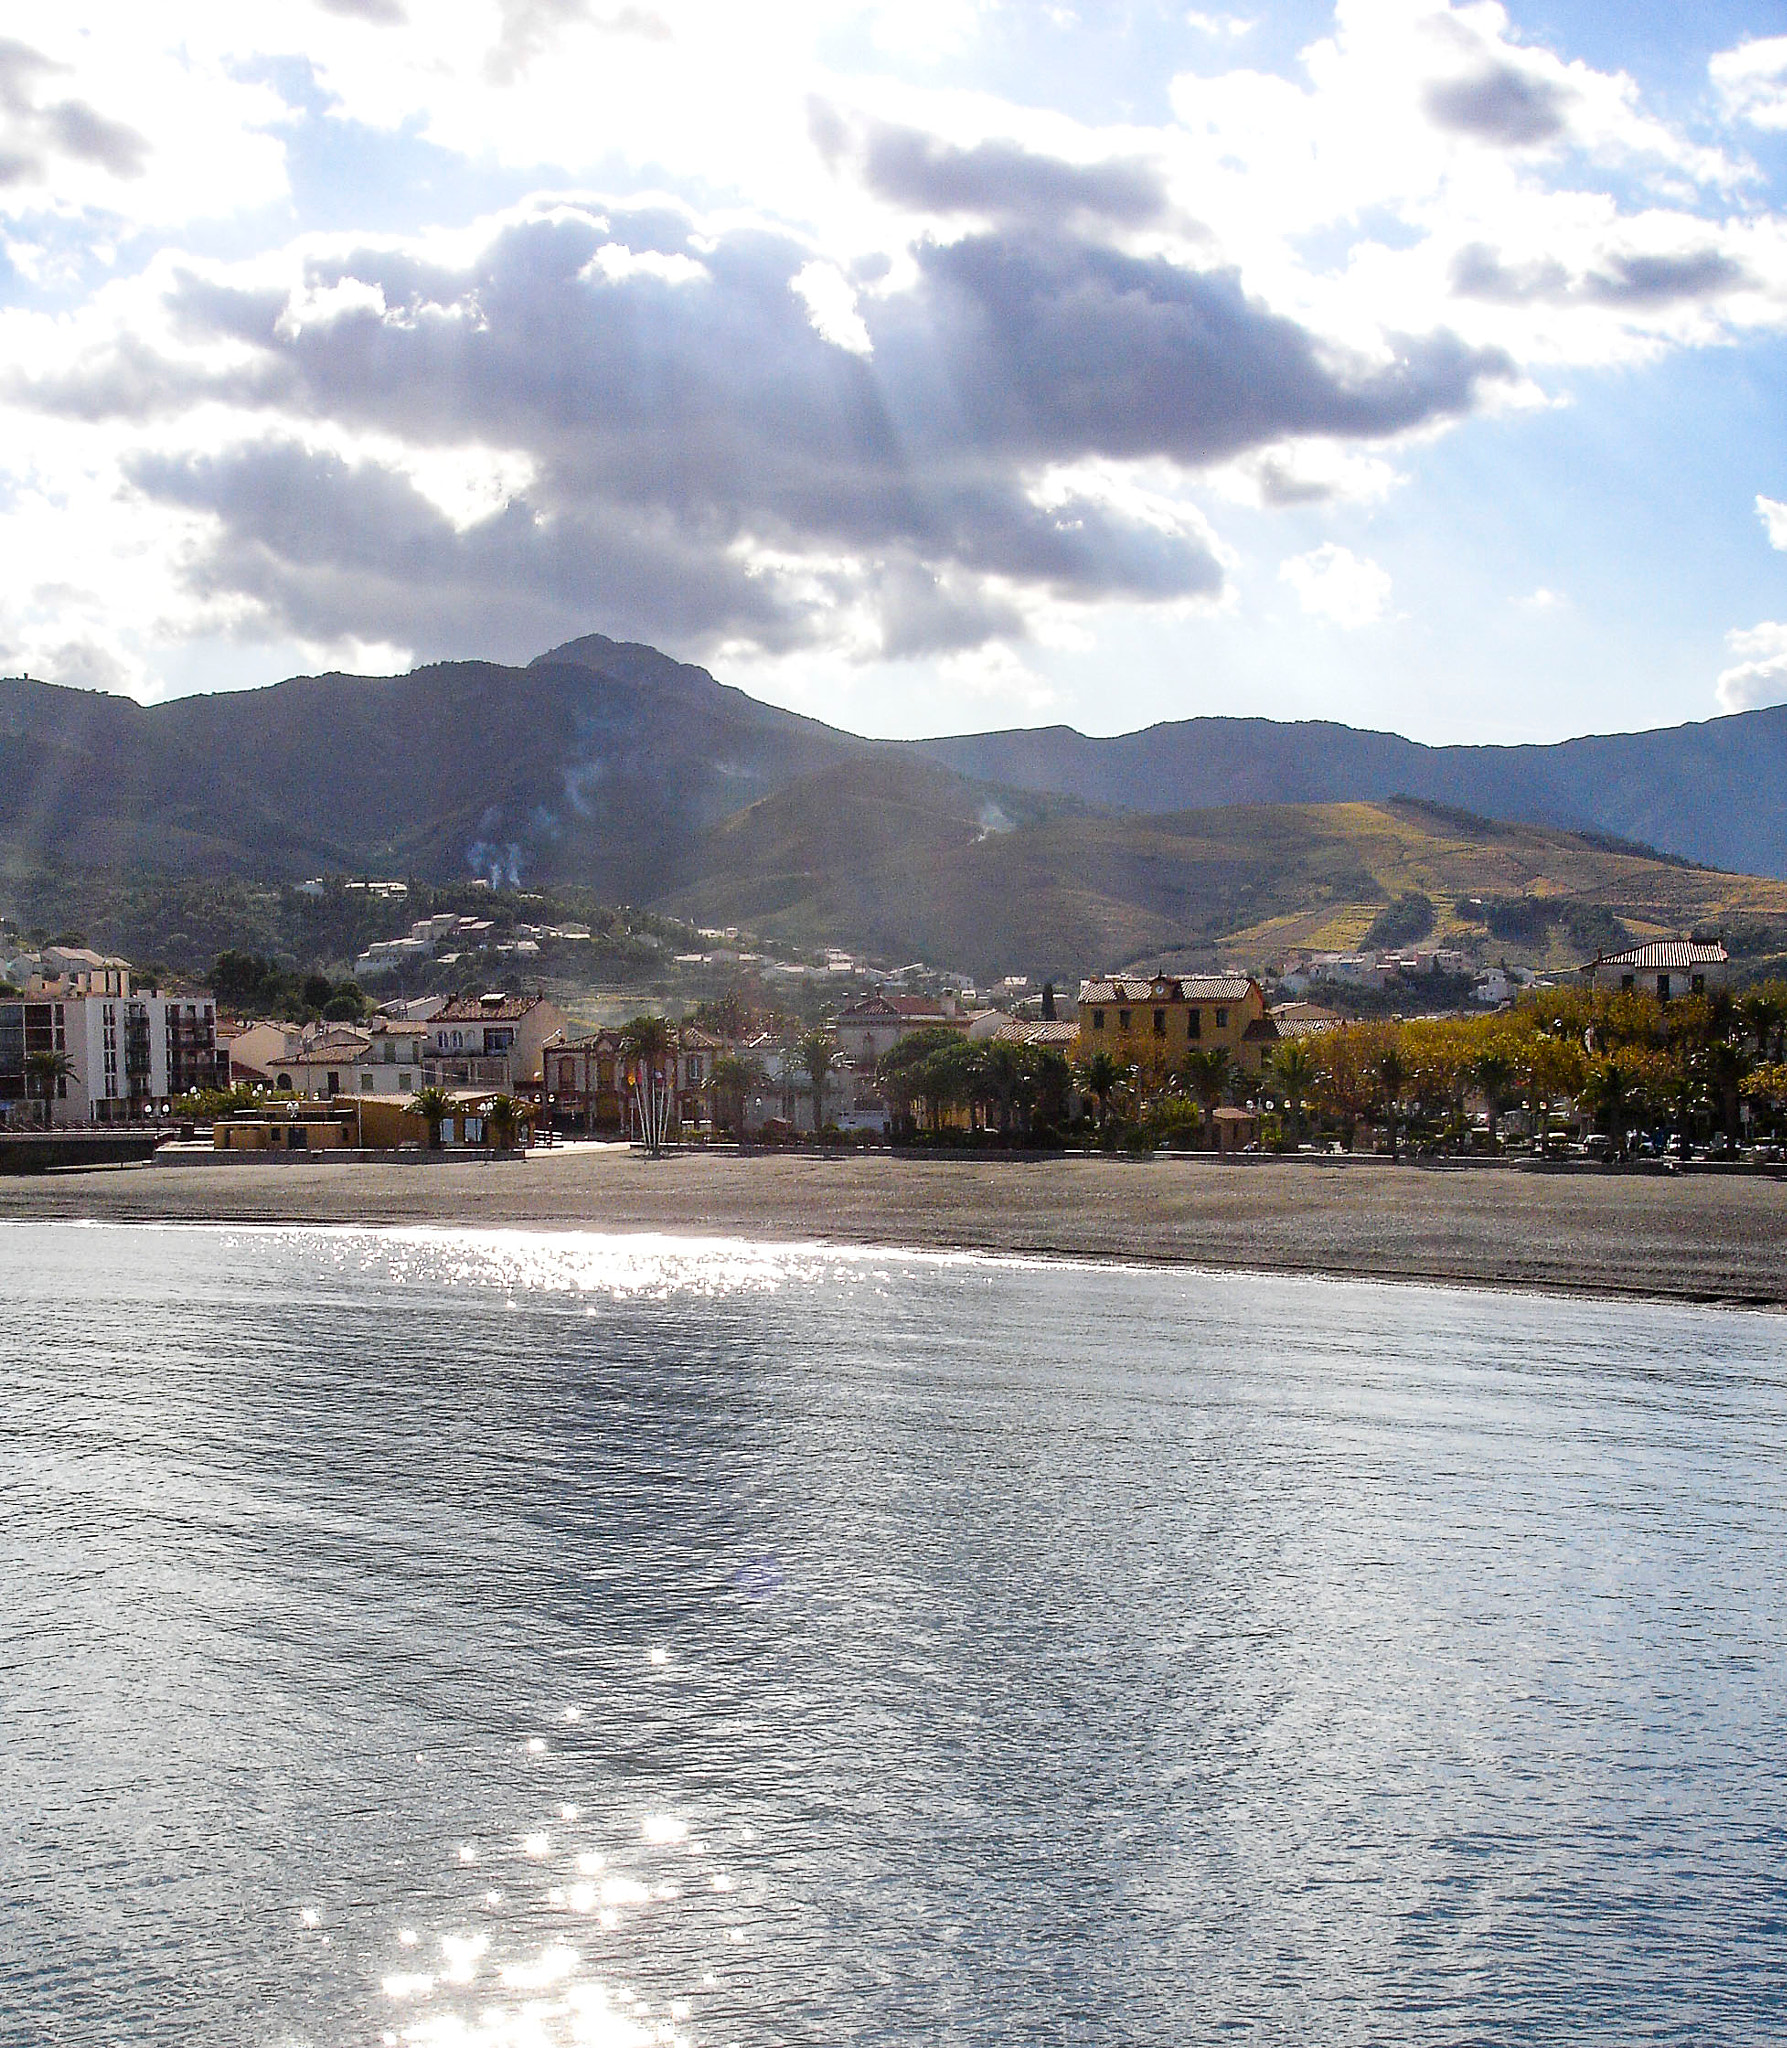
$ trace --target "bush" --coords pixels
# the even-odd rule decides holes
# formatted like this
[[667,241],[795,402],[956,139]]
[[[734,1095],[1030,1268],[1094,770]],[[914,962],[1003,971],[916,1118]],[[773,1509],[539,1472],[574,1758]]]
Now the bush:
[[1365,935],[1365,945],[1373,947],[1394,949],[1413,944],[1427,937],[1433,931],[1436,920],[1436,909],[1431,899],[1419,890],[1402,894],[1377,914]]
[[1154,1141],[1179,1150],[1195,1149],[1203,1140],[1204,1122],[1199,1106],[1189,1101],[1170,1099],[1159,1104],[1148,1120],[1148,1128]]

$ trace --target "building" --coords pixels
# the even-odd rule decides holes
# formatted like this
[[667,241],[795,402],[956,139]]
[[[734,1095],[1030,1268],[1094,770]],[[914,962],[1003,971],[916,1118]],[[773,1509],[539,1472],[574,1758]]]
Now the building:
[[[394,1025],[377,1018],[371,1028],[334,1024],[301,1036],[296,1047],[267,1061],[264,1072],[270,1087],[303,1100],[327,1100],[339,1096],[391,1096],[406,1100],[437,1078],[429,1066],[430,1042],[425,1028]],[[232,1072],[238,1067],[232,1042]]]
[[474,997],[457,996],[444,1003],[427,1022],[432,1079],[449,1086],[498,1087],[512,1092],[542,1085],[544,1049],[548,1042],[563,1038],[567,1021],[557,1005],[540,995],[510,995],[492,992]]
[[1226,1049],[1237,1069],[1257,1074],[1277,1035],[1262,986],[1249,975],[1169,976],[1162,974],[1149,979],[1113,976],[1081,984],[1075,1052],[1082,1059],[1105,1051],[1123,1067],[1133,1065],[1165,1074],[1179,1067],[1189,1052],[1199,1049]]
[[1666,1001],[1676,996],[1699,995],[1727,985],[1729,957],[1724,944],[1688,940],[1653,941],[1597,957],[1578,970],[1584,982],[1597,992],[1639,992]]
[[942,1026],[965,1031],[969,1022],[953,999],[878,992],[853,1001],[840,1011],[833,1026],[841,1054],[859,1068],[872,1069],[878,1059],[907,1037],[922,1029]]
[[[545,1115],[558,1129],[617,1135],[629,1125],[632,1112],[630,1070],[619,1030],[604,1029],[578,1039],[550,1041],[542,1050],[542,1082]],[[693,1026],[674,1030],[659,1074],[673,1089],[672,1124],[695,1128],[711,1122],[714,1062],[726,1051],[723,1041]]]
[[[55,1083],[49,1111],[52,1124],[121,1123],[158,1115],[189,1090],[226,1086],[228,1063],[217,1047],[215,1005],[211,996],[129,992],[127,971],[122,993],[68,993],[60,980],[22,998],[0,999],[0,1114],[18,1123],[41,1115],[41,1096],[29,1062],[36,1053],[64,1055],[68,1067]],[[98,971],[102,980],[115,964],[108,962]]]
[[57,985],[62,993],[127,997],[131,990],[130,962],[115,956],[105,956],[83,947],[53,945],[42,948],[39,972],[45,991],[54,992]]

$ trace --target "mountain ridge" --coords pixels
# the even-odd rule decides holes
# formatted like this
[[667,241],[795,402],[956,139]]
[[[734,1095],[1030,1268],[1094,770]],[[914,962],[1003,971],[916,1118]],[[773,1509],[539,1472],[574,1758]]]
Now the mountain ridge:
[[[516,667],[477,661],[435,663],[397,677],[316,676],[154,705],[28,681],[0,681],[0,878],[58,867],[292,883],[318,871],[575,885],[600,897],[880,952],[1019,964],[1091,950],[1209,946],[1242,931],[1300,944],[1364,929],[1375,905],[1423,872],[1440,888],[1537,890],[1577,904],[1603,884],[1642,926],[1741,908],[1767,919],[1787,918],[1787,900],[1745,876],[1787,877],[1787,706],[1641,734],[1593,736],[1546,747],[1437,749],[1324,721],[1191,719],[1100,740],[1060,726],[912,742],[869,739],[760,700],[652,647],[587,635]],[[1496,852],[1529,828],[1553,837],[1497,882]],[[1707,877],[1666,883],[1650,869],[1699,862]]]

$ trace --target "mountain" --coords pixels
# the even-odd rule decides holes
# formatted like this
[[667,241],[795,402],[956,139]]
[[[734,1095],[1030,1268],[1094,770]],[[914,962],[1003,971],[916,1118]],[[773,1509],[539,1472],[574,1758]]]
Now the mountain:
[[1112,738],[1090,738],[1066,727],[988,733],[916,743],[930,759],[969,776],[1127,811],[1160,812],[1233,803],[1327,803],[1410,795],[1488,816],[1609,832],[1727,870],[1787,877],[1787,704],[1667,729],[1575,739],[1550,745],[1429,747],[1397,736],[1326,722],[1280,723],[1264,719],[1206,718],[1163,724]]
[[758,701],[654,650],[590,636],[517,669],[479,662],[439,664],[391,679],[328,675],[142,707],[126,699],[14,679],[0,682],[0,866],[147,867],[169,872],[295,879],[320,869],[409,873],[442,880],[482,870],[497,878],[577,879],[613,900],[642,900],[661,891],[702,829],[799,776],[869,748],[869,743]]
[[1607,939],[1677,933],[1709,920],[1787,927],[1787,882],[1729,875],[1609,840],[1526,823],[1494,821],[1414,800],[1324,805],[1240,805],[1152,816],[1120,815],[971,780],[902,752],[847,761],[775,793],[709,831],[693,857],[699,875],[662,905],[702,924],[742,926],[803,944],[831,937],[892,959],[912,957],[1069,979],[1091,967],[1158,959],[1184,967],[1219,956],[1266,959],[1288,948],[1355,945],[1380,913],[1400,898],[1427,899],[1437,942],[1492,941],[1518,959],[1572,964]]
[[[26,681],[0,681],[0,878],[111,875],[114,894],[150,875],[287,883],[321,871],[580,886],[599,896],[784,935],[981,968],[1062,970],[1160,951],[1348,942],[1400,893],[1430,895],[1444,930],[1460,895],[1545,897],[1528,950],[1576,945],[1594,906],[1644,931],[1733,916],[1787,922],[1787,891],[1687,861],[1787,876],[1787,706],[1677,729],[1535,747],[1439,749],[1335,725],[1201,719],[1103,741],[1060,728],[912,743],[874,742],[762,703],[657,650],[589,635],[518,667],[456,661],[385,679],[327,675],[153,705]],[[1609,832],[1668,850],[1610,842]]]

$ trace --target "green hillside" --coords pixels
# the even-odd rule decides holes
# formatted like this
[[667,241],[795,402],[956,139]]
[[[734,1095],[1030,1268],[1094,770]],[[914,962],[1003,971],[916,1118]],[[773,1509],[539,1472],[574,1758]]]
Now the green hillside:
[[1433,905],[1433,936],[1497,957],[1560,964],[1625,931],[1642,936],[1731,921],[1787,927],[1787,883],[1699,868],[1597,836],[1485,820],[1411,800],[1323,805],[1240,806],[1151,817],[1111,816],[882,757],[843,763],[766,798],[707,834],[693,863],[698,876],[661,906],[705,923],[737,923],[797,942],[837,941],[883,955],[962,963],[983,971],[1073,974],[1100,965],[1211,956],[1265,961],[1292,947],[1339,948],[1358,943],[1388,904],[1423,896]]

